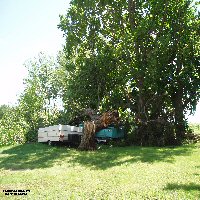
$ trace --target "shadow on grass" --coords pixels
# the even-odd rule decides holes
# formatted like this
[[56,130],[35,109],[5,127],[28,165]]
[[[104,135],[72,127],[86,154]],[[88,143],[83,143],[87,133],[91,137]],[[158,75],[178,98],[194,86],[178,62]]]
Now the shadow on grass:
[[130,164],[136,162],[144,162],[148,163],[161,162],[166,162],[173,163],[175,158],[175,156],[187,156],[191,155],[193,149],[191,146],[185,147],[168,148],[148,147],[138,147],[133,146],[129,147],[120,147],[108,148],[100,150],[96,152],[81,152],[78,154],[76,154],[70,162],[73,164],[79,163],[80,164],[91,168],[92,169],[101,169],[103,170],[111,167]]
[[37,168],[45,168],[53,166],[55,161],[61,160],[65,157],[67,156],[67,152],[70,151],[66,148],[62,148],[52,147],[45,144],[33,143],[31,144],[27,144],[21,145],[5,148],[5,150],[2,150],[0,154],[0,168],[7,169],[15,171],[22,170],[29,170]]
[[179,184],[172,183],[168,184],[165,188],[165,190],[183,190],[189,192],[195,192],[198,196],[199,198],[200,196],[200,184],[193,183],[183,184]]
[[167,148],[145,147],[136,147],[132,146],[128,147],[117,147],[101,146],[101,149],[94,152],[82,152],[67,148],[61,147],[52,147],[42,144],[35,143],[37,144],[26,144],[7,148],[1,151],[0,162],[0,169],[18,170],[22,170],[40,168],[47,168],[59,163],[60,162],[67,162],[71,166],[80,165],[94,169],[99,169],[104,170],[111,167],[130,164],[136,162],[145,162],[149,163],[158,162],[168,162],[173,163],[176,156],[189,156],[192,152],[194,147],[188,146],[179,147],[173,148]]

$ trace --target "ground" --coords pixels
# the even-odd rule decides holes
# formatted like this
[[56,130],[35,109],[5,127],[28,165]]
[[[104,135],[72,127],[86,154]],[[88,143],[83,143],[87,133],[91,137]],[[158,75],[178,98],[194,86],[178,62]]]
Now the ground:
[[[200,199],[200,144],[186,145],[179,147],[167,147],[163,148],[153,147],[135,147],[137,146],[124,147],[100,146],[96,152],[81,152],[65,146],[53,147],[42,144],[35,143],[5,147],[0,148],[0,199],[8,199],[3,192],[3,190],[14,189],[30,189],[30,191],[24,199],[105,199],[173,199]],[[19,195],[11,198],[14,199],[19,199]]]

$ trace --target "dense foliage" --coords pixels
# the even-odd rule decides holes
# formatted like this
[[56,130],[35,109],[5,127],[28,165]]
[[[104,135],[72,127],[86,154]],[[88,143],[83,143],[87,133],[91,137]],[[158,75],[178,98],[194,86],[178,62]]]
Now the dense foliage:
[[[72,0],[66,15],[61,15],[58,27],[63,31],[66,41],[63,51],[59,53],[56,60],[41,53],[38,57],[25,63],[28,70],[28,76],[24,83],[26,88],[21,95],[16,106],[12,107],[0,106],[0,144],[21,143],[27,141],[35,141],[38,128],[56,123],[67,123],[82,110],[86,108],[91,108],[101,112],[114,109],[118,110],[125,125],[128,143],[134,142],[141,145],[158,145],[181,144],[186,136],[188,125],[184,115],[188,109],[192,114],[200,97],[199,38],[199,19],[195,5],[195,1],[187,0],[170,1],[152,0],[122,0],[108,1],[96,0],[92,1],[78,0]],[[58,105],[62,102],[64,107],[61,111]]]
[[60,23],[59,28],[65,33],[66,43],[64,50],[66,61],[66,68],[68,72],[68,78],[67,91],[64,95],[67,103],[67,108],[79,108],[91,107],[98,110],[105,110],[114,108],[126,113],[129,112],[129,120],[132,115],[130,123],[139,127],[134,129],[135,141],[143,145],[164,145],[174,143],[181,143],[185,136],[187,128],[187,123],[184,115],[187,109],[193,112],[199,98],[199,65],[198,61],[199,53],[199,21],[192,1],[186,0],[173,1],[135,0],[102,1],[98,0],[92,1],[72,0],[70,8],[65,16],[60,16]]
[[62,94],[61,86],[62,80],[59,79],[63,74],[62,68],[59,67],[58,62],[51,57],[47,56],[41,52],[37,57],[33,59],[26,62],[25,65],[28,71],[28,77],[24,80],[25,88],[23,93],[19,97],[17,105],[13,107],[2,107],[3,112],[2,117],[0,121],[0,145],[5,145],[17,143],[23,143],[27,141],[31,142],[37,140],[37,132],[39,127],[43,127],[47,125],[51,125],[59,122],[62,115],[60,111],[59,104],[61,104],[61,92]]

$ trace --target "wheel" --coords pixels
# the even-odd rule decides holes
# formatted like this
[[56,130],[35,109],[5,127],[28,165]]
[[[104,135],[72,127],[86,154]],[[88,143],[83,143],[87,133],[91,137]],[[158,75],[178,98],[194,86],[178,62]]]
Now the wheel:
[[48,145],[51,146],[52,146],[52,141],[48,140]]

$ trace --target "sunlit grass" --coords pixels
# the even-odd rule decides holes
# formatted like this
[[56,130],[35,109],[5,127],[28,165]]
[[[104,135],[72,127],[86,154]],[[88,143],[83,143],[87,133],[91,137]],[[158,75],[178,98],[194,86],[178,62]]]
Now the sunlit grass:
[[[97,152],[81,152],[65,147],[50,147],[46,145],[38,144],[27,144],[25,145],[13,146],[1,148],[0,161],[0,186],[1,188],[0,199],[7,199],[2,191],[4,189],[29,189],[32,191],[25,197],[29,199],[122,199],[200,199],[200,144],[172,148],[136,147],[116,147],[102,146]],[[17,197],[12,197],[12,199],[17,199]]]

